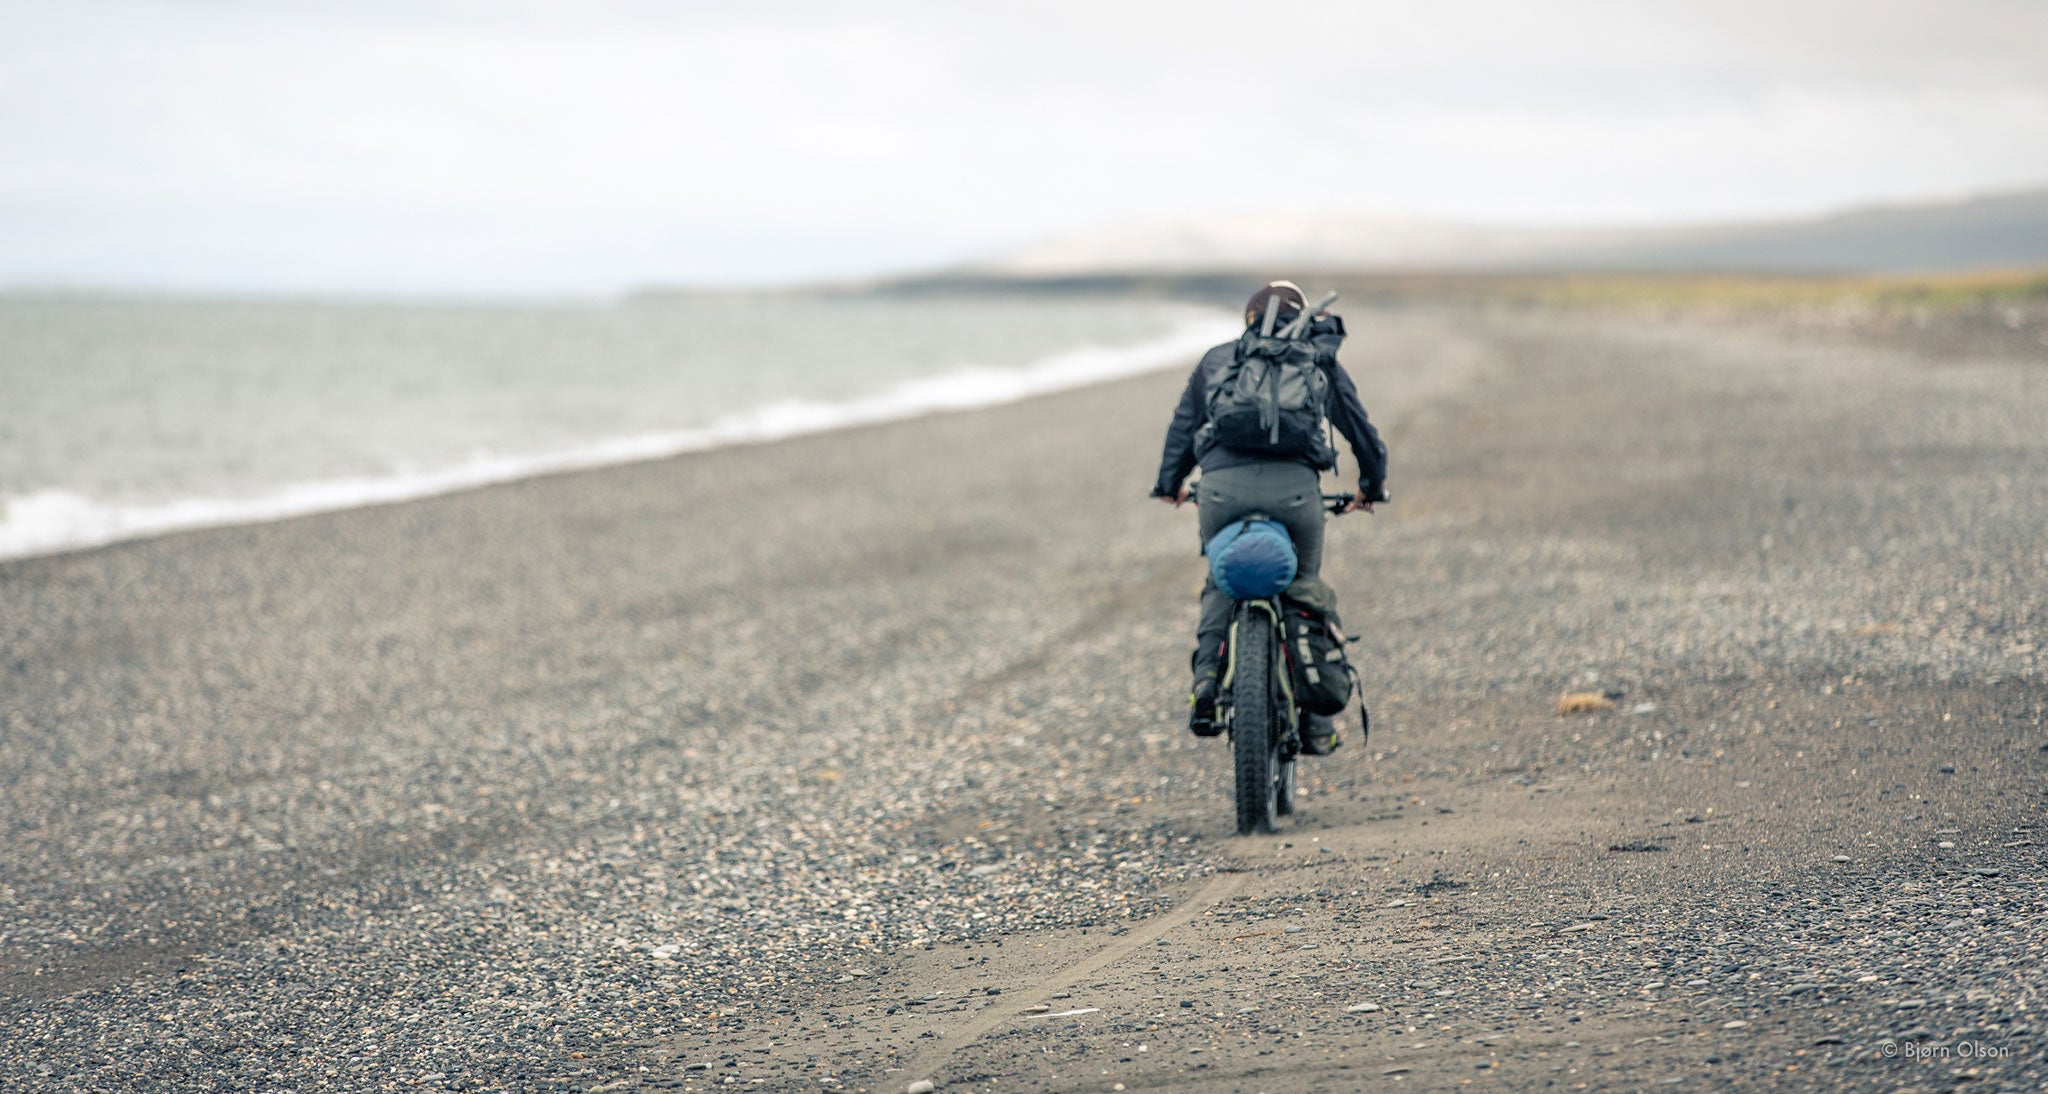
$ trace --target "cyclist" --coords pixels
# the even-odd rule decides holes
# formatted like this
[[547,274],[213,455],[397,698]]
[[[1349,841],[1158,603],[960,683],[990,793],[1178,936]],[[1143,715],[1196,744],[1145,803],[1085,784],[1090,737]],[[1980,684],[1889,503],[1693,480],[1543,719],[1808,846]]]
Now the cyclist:
[[[1274,297],[1279,297],[1278,322],[1285,324],[1307,307],[1303,292],[1289,281],[1274,281],[1254,293],[1245,308],[1246,336],[1210,349],[1191,373],[1166,435],[1163,456],[1152,496],[1178,507],[1190,498],[1185,479],[1200,467],[1199,534],[1204,545],[1225,526],[1257,511],[1286,526],[1298,556],[1298,577],[1318,577],[1322,551],[1324,514],[1319,473],[1336,468],[1336,452],[1322,429],[1310,450],[1291,457],[1235,449],[1216,443],[1208,428],[1205,392],[1233,364],[1240,345],[1257,332]],[[1345,333],[1341,318],[1326,313],[1314,317],[1308,333],[1317,365],[1329,373],[1324,419],[1347,439],[1359,469],[1356,493],[1344,509],[1370,512],[1377,501],[1385,500],[1386,450],[1360,401],[1355,384],[1335,357]],[[1203,585],[1190,699],[1190,731],[1209,738],[1222,731],[1215,721],[1219,664],[1233,604],[1211,578]],[[1334,745],[1334,729],[1326,719],[1316,719],[1318,732],[1304,742],[1304,750],[1323,755]]]

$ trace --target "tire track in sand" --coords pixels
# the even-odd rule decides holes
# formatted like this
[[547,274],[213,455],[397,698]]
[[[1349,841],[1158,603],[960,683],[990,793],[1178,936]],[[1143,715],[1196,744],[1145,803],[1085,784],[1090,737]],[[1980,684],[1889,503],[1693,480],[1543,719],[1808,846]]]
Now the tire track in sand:
[[[1091,975],[1153,943],[1175,929],[1185,925],[1207,909],[1235,894],[1244,884],[1248,875],[1242,872],[1220,873],[1173,910],[1154,918],[1087,957],[1017,990],[1019,997],[1042,997],[1075,987]],[[903,1073],[914,1078],[933,1078],[952,1057],[1001,1025],[1030,1017],[1006,1008],[990,1008],[911,1058]]]

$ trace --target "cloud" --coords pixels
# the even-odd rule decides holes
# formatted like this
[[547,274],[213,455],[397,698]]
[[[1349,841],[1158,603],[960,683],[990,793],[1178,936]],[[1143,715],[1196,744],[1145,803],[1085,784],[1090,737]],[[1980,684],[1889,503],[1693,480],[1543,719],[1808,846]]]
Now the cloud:
[[1330,5],[1266,16],[1246,5],[1052,3],[996,10],[956,4],[122,3],[0,6],[1,279],[245,287],[604,291],[639,281],[804,278],[953,261],[1094,223],[1276,204],[1419,210],[1443,216],[1580,221],[1764,214],[1926,192],[2010,186],[2048,178],[2047,6],[2012,0],[1875,5],[1836,0],[1645,5],[1594,0],[1533,6],[1496,0]]

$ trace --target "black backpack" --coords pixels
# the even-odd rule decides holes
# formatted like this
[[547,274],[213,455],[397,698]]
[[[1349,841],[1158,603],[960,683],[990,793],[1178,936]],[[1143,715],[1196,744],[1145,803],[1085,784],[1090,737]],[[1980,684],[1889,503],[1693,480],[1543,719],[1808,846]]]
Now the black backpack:
[[1238,341],[1232,362],[1207,383],[1205,407],[1214,442],[1229,448],[1287,458],[1319,456],[1328,445],[1324,437],[1324,417],[1331,380],[1327,371],[1319,365],[1316,347],[1309,339],[1261,335],[1257,330],[1248,330]]

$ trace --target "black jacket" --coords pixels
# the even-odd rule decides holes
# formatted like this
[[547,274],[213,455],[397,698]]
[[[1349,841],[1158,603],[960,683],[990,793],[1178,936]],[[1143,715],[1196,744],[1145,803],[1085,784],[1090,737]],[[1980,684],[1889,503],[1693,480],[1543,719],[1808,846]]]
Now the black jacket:
[[[1208,382],[1235,361],[1236,341],[1209,349],[1192,372],[1167,432],[1161,464],[1153,489],[1154,496],[1174,496],[1190,473],[1198,466],[1207,471],[1275,460],[1273,456],[1214,445],[1199,453],[1196,449],[1197,432],[1206,420],[1205,394]],[[1358,487],[1369,498],[1380,498],[1387,471],[1387,452],[1359,399],[1355,384],[1334,355],[1345,333],[1340,319],[1332,316],[1317,320],[1311,339],[1318,347],[1318,363],[1329,370],[1331,381],[1325,415],[1349,443],[1360,471]],[[1312,455],[1290,460],[1320,470],[1328,469]]]

